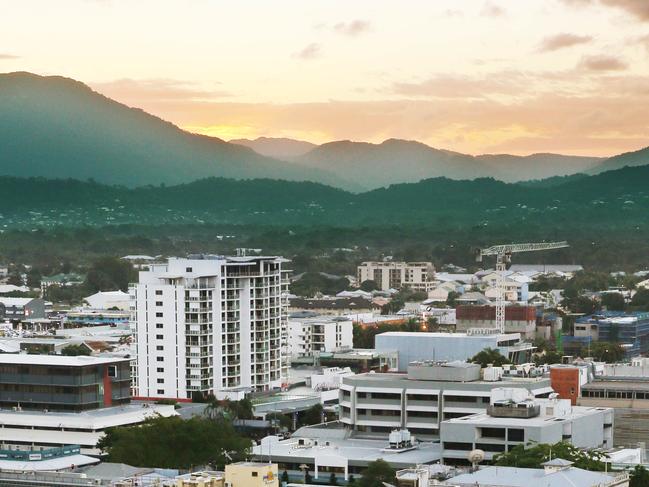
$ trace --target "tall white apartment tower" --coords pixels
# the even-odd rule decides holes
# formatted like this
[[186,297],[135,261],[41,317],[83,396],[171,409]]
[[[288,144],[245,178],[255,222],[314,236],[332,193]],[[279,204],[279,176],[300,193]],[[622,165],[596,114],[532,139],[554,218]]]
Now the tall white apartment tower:
[[134,395],[138,397],[189,399],[194,393],[213,394],[219,397],[237,398],[245,390],[261,391],[281,386],[287,376],[288,363],[287,344],[287,271],[281,267],[287,260],[277,257],[229,257],[201,255],[187,258],[170,258],[166,264],[154,264],[139,273],[139,282],[131,286],[132,325],[134,329],[136,357],[133,381]]

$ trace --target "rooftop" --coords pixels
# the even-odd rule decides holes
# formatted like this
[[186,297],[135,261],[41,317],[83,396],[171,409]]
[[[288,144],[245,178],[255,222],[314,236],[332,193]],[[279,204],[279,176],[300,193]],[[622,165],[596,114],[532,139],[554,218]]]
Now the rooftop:
[[123,358],[109,357],[75,356],[51,355],[27,354],[2,354],[0,357],[0,364],[19,365],[35,365],[58,366],[78,367],[89,366],[93,366],[118,362],[129,361],[130,359]]
[[451,485],[465,486],[488,485],[507,487],[564,487],[568,486],[579,487],[590,487],[607,484],[614,480],[615,475],[599,472],[594,472],[573,467],[568,467],[548,473],[545,469],[540,469],[494,466],[481,468],[475,472],[462,474],[454,477],[446,481]]

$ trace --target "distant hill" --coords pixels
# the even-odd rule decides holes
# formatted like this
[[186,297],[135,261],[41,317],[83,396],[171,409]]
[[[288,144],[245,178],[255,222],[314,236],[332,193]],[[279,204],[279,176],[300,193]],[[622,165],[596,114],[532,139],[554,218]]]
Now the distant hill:
[[589,171],[586,171],[590,174],[595,174],[607,171],[618,169],[625,167],[641,166],[649,164],[649,147],[644,148],[636,151],[620,154],[607,159],[603,161]]
[[649,178],[649,166],[629,167],[592,176],[566,177],[564,181],[555,180],[552,186],[506,183],[489,178],[470,180],[453,180],[446,178],[433,178],[414,183],[402,183],[357,194],[316,183],[269,180],[239,180],[212,178],[174,186],[147,186],[132,189],[73,180],[0,177],[0,190],[3,195],[3,206],[0,216],[4,228],[24,228],[141,223],[154,221],[156,225],[197,223],[256,224],[281,228],[290,225],[332,226],[369,229],[389,225],[412,225],[445,229],[471,229],[479,235],[492,226],[507,227],[509,233],[496,235],[500,238],[526,237],[526,232],[556,232],[560,229],[570,234],[578,234],[580,228],[601,229],[631,228],[635,231],[645,227],[649,198],[646,182]]
[[290,160],[303,155],[315,148],[316,144],[304,141],[287,138],[259,137],[253,140],[249,139],[233,139],[228,142],[245,146],[264,156],[272,157],[277,159]]
[[507,182],[513,182],[574,174],[590,169],[601,162],[601,158],[569,156],[554,154],[535,154],[528,156],[518,156],[505,154],[473,156],[445,150],[435,149],[419,142],[394,139],[389,139],[379,144],[373,144],[361,142],[341,141],[324,144],[301,156],[294,158],[296,162],[311,168],[327,169],[341,178],[352,180],[367,189],[371,189],[401,182],[414,182],[433,177],[446,177],[452,179],[472,179],[478,177],[490,177]]
[[0,175],[57,178],[73,177],[79,179],[91,178],[99,182],[132,186],[148,184],[176,184],[212,176],[218,176],[238,179],[263,177],[279,179],[320,181],[338,185],[345,185],[332,175],[318,168],[303,168],[260,155],[250,149],[215,138],[188,133],[171,124],[137,109],[120,104],[93,91],[87,86],[71,79],[56,76],[45,77],[23,72],[0,74]]

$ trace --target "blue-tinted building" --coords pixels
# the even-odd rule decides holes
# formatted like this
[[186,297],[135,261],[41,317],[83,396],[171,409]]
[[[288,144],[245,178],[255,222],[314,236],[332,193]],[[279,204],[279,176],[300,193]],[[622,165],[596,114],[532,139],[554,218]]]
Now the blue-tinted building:
[[618,343],[624,346],[627,358],[648,353],[649,351],[649,313],[637,313],[608,312],[601,314],[593,315],[581,318],[576,321],[576,325],[591,325],[590,328],[596,327],[596,335],[592,338],[598,341]]

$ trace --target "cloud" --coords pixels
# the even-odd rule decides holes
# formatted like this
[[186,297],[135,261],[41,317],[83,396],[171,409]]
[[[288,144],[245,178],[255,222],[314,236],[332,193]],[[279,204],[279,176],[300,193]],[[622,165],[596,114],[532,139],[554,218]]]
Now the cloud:
[[338,23],[333,26],[333,30],[337,33],[352,37],[355,37],[366,32],[370,30],[371,26],[370,22],[362,20],[357,19],[350,22],[344,22]]
[[293,57],[303,60],[309,60],[317,58],[321,56],[321,46],[317,43],[311,43],[301,50],[295,53]]
[[501,7],[490,1],[486,1],[481,12],[481,16],[494,17],[500,17],[505,15],[505,10]]
[[566,4],[579,7],[582,6],[599,4],[611,7],[614,7],[622,9],[643,21],[649,21],[649,1],[645,0],[561,0]]
[[185,81],[170,79],[133,79],[126,78],[105,82],[90,83],[93,88],[109,97],[126,104],[139,107],[142,103],[164,103],[180,101],[209,101],[230,96],[231,94],[223,90],[208,90],[199,88],[193,83]]
[[561,33],[553,36],[546,37],[541,43],[538,50],[541,52],[549,52],[590,42],[593,38],[590,36],[583,36],[567,33]]
[[578,66],[578,68],[590,71],[619,71],[627,69],[628,65],[622,60],[614,56],[602,55],[596,55],[592,56],[584,56]]
[[525,84],[519,82],[524,75],[519,72],[511,72],[494,74],[486,78],[476,78],[467,76],[449,75],[438,75],[420,82],[401,82],[395,83],[387,90],[391,93],[405,96],[447,98],[479,98],[496,94],[510,94],[514,90]]
[[0,53],[0,60],[10,60],[19,59],[19,56],[14,55],[6,53]]

